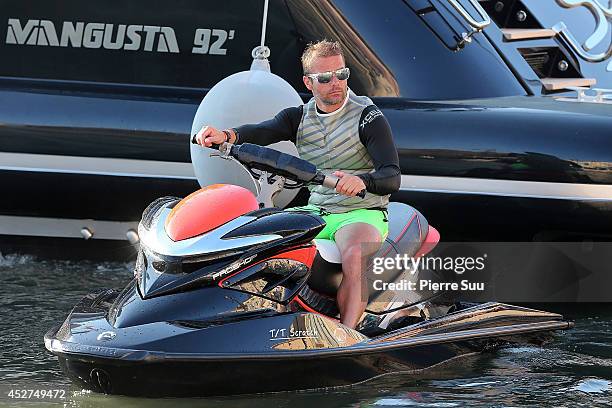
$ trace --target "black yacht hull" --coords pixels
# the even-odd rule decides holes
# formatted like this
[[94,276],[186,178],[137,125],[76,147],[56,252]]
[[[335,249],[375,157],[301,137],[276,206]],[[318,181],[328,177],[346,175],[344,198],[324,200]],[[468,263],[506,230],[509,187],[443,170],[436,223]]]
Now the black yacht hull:
[[[563,89],[545,89],[545,80],[594,78],[599,88],[612,88],[607,61],[589,62],[558,37],[508,41],[506,30],[548,28],[562,19],[570,29],[592,26],[592,14],[562,7],[561,0],[544,3],[538,0],[480,2],[491,15],[492,23],[461,49],[456,41],[472,29],[452,7],[428,1],[385,1],[373,8],[370,1],[322,1],[272,0],[267,25],[271,69],[308,99],[298,58],[308,42],[326,38],[338,39],[346,51],[346,63],[351,69],[350,88],[358,94],[370,96],[389,120],[400,155],[402,186],[394,200],[408,203],[428,214],[432,223],[445,232],[446,240],[505,240],[612,240],[612,153],[610,99],[579,101]],[[70,252],[58,250],[53,256],[73,256],[78,245],[88,250],[105,240],[127,245],[126,234],[146,207],[157,196],[184,196],[198,188],[190,163],[189,142],[192,121],[203,96],[221,79],[250,67],[252,49],[260,39],[262,3],[231,0],[220,2],[187,0],[178,7],[167,2],[135,0],[128,5],[109,8],[71,0],[60,6],[40,1],[6,4],[0,13],[0,33],[7,33],[0,45],[3,63],[0,67],[0,251],[5,252],[37,240],[83,240],[83,227],[93,234],[89,243],[75,242]],[[528,13],[523,22],[514,19],[520,9]]]
[[[401,189],[392,199],[409,204],[429,214],[431,221],[444,230],[448,241],[529,241],[543,236],[558,240],[590,239],[609,240],[612,220],[612,146],[608,136],[612,120],[603,113],[564,113],[543,110],[545,103],[524,101],[524,108],[488,107],[485,102],[421,103],[385,98],[377,101],[392,125],[403,175]],[[159,128],[176,128],[175,132],[160,132],[153,129],[131,132],[122,128],[128,120],[126,108],[131,105],[130,126],[146,123],[147,107],[136,100],[126,106],[126,101],[107,97],[95,98],[65,95],[52,101],[38,94],[35,99],[40,110],[50,103],[72,112],[63,125],[54,128],[15,120],[20,108],[5,110],[5,125],[0,129],[2,157],[0,175],[4,196],[0,203],[0,234],[3,252],[19,243],[14,236],[82,240],[80,229],[93,223],[92,230],[99,229],[94,222],[107,223],[112,232],[106,235],[94,234],[92,242],[80,246],[85,248],[103,240],[119,241],[127,245],[125,223],[136,223],[145,207],[157,197],[169,195],[183,197],[199,188],[190,164],[188,127],[199,100],[188,103],[158,103],[160,109],[169,109]],[[72,128],[69,122],[75,118],[85,119],[102,107],[113,114],[97,118],[84,129]],[[33,102],[28,92],[11,92],[23,104]],[[510,123],[523,121],[526,116],[534,122],[528,127],[507,127]],[[543,144],[539,139],[549,134],[556,134],[555,143]],[[586,139],[573,137],[576,132],[584,132]],[[578,152],[581,160],[567,160]],[[92,103],[82,107],[82,98]],[[69,256],[61,251],[54,256]]]

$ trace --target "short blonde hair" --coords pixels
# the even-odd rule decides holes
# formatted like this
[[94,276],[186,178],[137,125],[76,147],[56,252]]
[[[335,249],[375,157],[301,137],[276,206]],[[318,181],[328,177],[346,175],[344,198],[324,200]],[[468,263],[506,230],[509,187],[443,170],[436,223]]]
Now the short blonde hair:
[[336,41],[331,41],[324,39],[314,43],[309,43],[303,53],[301,59],[304,74],[312,73],[311,70],[314,59],[318,57],[326,57],[340,55],[344,61],[344,56],[341,45]]

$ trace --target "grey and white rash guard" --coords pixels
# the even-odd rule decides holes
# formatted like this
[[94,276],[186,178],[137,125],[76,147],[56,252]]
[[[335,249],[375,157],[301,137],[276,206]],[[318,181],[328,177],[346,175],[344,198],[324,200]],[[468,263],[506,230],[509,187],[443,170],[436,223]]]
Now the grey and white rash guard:
[[399,189],[401,175],[397,150],[394,143],[390,126],[381,111],[366,97],[360,97],[350,92],[342,108],[330,114],[323,113],[317,109],[313,99],[305,105],[284,109],[271,119],[257,124],[244,125],[234,129],[238,137],[236,143],[251,143],[266,145],[285,140],[295,143],[302,158],[312,162],[322,171],[327,174],[337,170],[356,175],[364,181],[367,193],[365,199],[337,195],[334,190],[320,186],[312,187],[310,203],[326,209],[331,212],[342,212],[357,208],[383,208],[387,206],[389,195]]

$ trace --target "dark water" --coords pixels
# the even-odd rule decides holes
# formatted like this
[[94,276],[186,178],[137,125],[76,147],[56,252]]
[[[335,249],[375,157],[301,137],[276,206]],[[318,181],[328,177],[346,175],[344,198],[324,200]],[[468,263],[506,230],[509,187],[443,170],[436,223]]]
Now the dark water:
[[[101,395],[81,390],[70,383],[62,374],[54,357],[46,352],[42,338],[47,329],[64,318],[71,308],[83,295],[100,287],[122,287],[130,278],[132,265],[128,263],[106,263],[55,261],[42,261],[26,256],[0,256],[0,328],[2,349],[0,356],[0,406],[29,406],[49,405],[75,407],[114,406],[161,406],[302,407],[475,407],[590,406],[612,406],[612,304],[563,306],[554,304],[553,309],[576,321],[575,329],[559,334],[552,343],[542,347],[518,347],[464,358],[415,378],[408,375],[390,375],[360,385],[329,390],[282,393],[241,397],[181,400],[173,399],[141,399]],[[15,399],[8,396],[11,389],[66,390],[65,399],[50,400],[41,398]]]

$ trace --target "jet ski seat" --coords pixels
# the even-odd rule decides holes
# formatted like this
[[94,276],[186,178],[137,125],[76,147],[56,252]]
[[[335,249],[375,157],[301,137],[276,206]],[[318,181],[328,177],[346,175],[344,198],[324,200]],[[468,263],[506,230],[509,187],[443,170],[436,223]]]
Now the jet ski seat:
[[[391,202],[388,207],[389,231],[388,235],[375,256],[380,257],[390,257],[395,258],[396,254],[411,256],[416,255],[423,245],[430,230],[436,231],[428,226],[428,222],[422,214],[411,206],[401,203]],[[335,298],[336,293],[342,279],[341,254],[334,241],[328,240],[315,239],[318,252],[313,263],[311,275],[308,281],[308,287],[319,294]],[[376,277],[388,282],[394,281],[404,270],[389,269]],[[372,285],[368,285],[370,298],[375,291]]]

